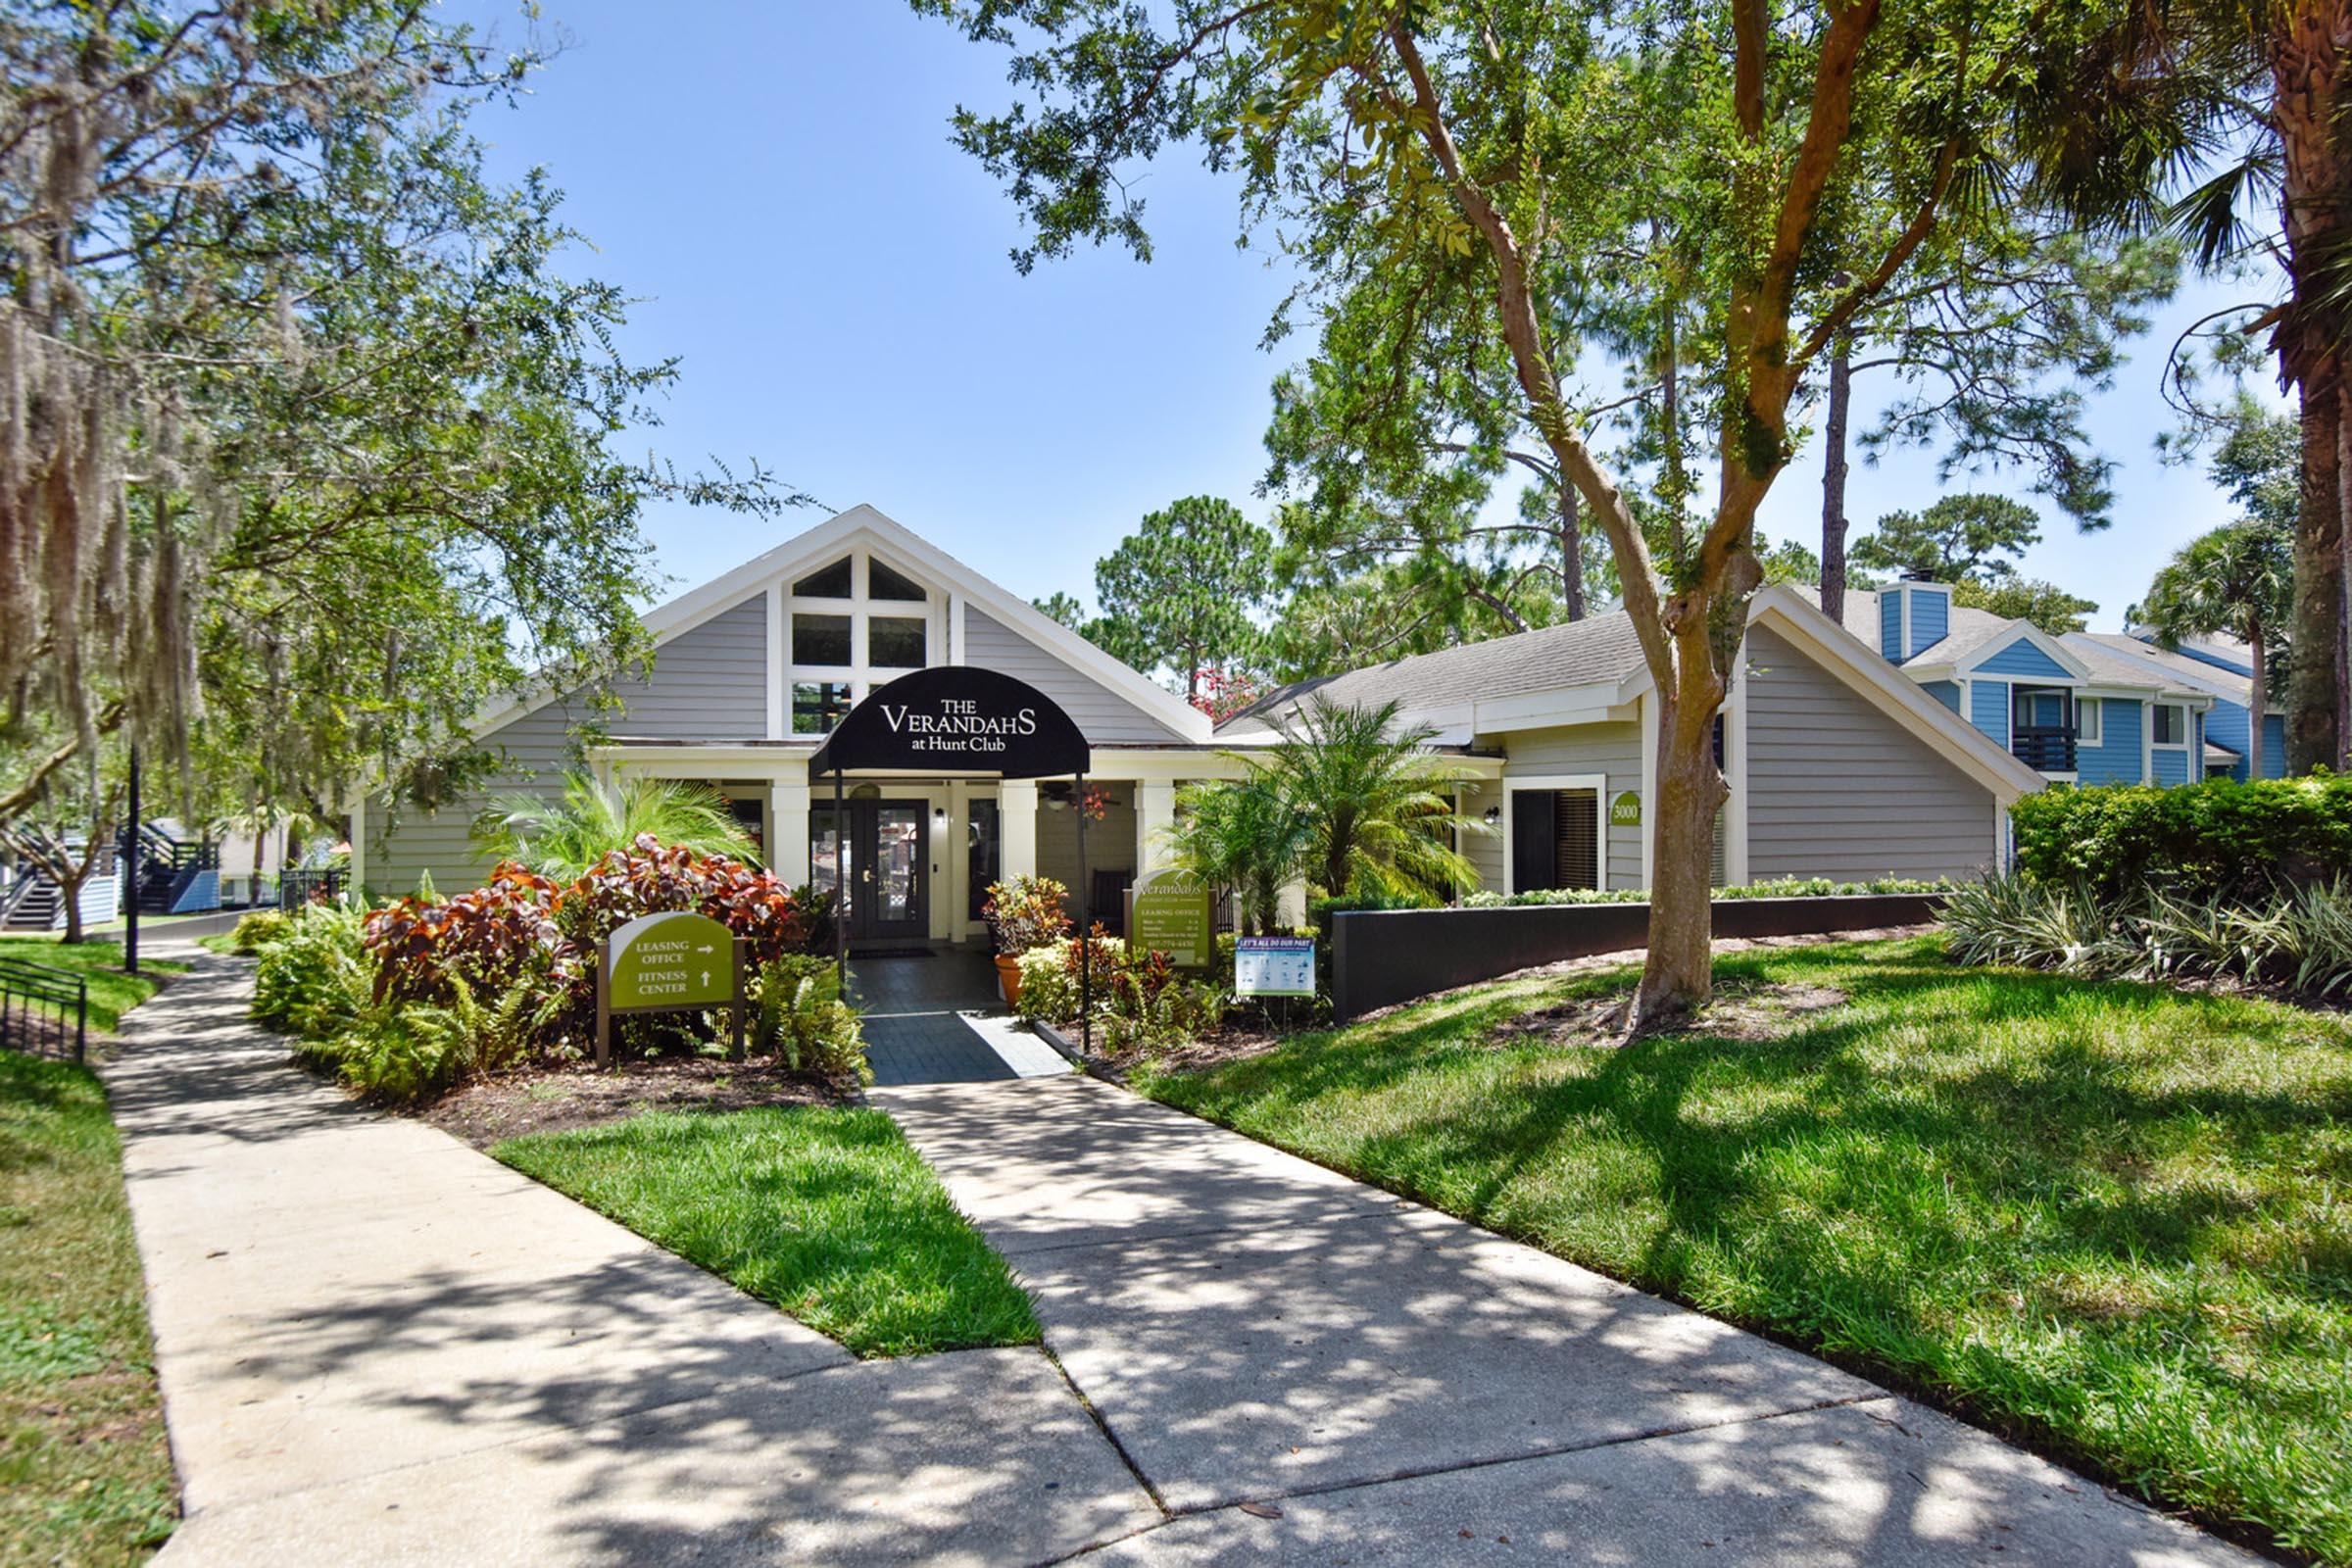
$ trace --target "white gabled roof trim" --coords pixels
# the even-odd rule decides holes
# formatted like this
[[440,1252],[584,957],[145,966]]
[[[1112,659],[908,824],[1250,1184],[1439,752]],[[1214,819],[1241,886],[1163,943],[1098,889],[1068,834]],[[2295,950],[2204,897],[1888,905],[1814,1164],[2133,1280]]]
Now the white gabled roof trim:
[[2042,788],[2045,779],[1927,692],[1906,673],[1829,619],[1815,606],[1784,585],[1770,585],[1760,591],[1750,603],[1749,627],[1769,620],[1774,630],[1795,642],[1803,652],[1950,762],[1987,788],[2004,804]]
[[[926,541],[863,502],[777,545],[738,566],[652,610],[641,617],[657,648],[775,584],[783,584],[863,540],[936,580],[942,588],[981,607],[989,615],[1108,688],[1189,742],[1208,742],[1213,725],[1206,714]],[[562,693],[540,689],[487,709],[475,721],[471,731],[476,741],[554,701]],[[768,649],[769,677],[781,667],[776,648]]]
[[2023,642],[2044,654],[2077,680],[2087,680],[2091,674],[2089,666],[2058,641],[2029,621],[2014,622],[2014,635],[1994,636],[1982,648],[1958,661],[1952,667],[1955,674],[1961,677],[1969,676],[1985,661]]

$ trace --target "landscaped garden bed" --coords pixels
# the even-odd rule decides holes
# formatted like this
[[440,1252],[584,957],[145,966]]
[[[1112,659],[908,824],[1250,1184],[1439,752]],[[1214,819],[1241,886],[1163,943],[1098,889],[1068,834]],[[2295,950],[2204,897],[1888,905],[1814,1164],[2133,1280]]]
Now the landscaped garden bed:
[[2352,1562],[2352,1033],[2342,1018],[2257,1000],[1947,963],[1936,937],[1894,942],[1751,950],[1717,961],[1736,1026],[1623,1041],[1576,1021],[1612,1005],[1634,983],[1631,968],[1493,981],[1198,1070],[1145,1062],[1130,1081],[1152,1096],[1638,1285],[1838,1359],[2218,1525],[2246,1521],[2268,1543]]
[[733,1111],[762,1106],[838,1105],[847,1100],[843,1086],[820,1075],[784,1068],[769,1055],[738,1061],[702,1054],[679,1054],[619,1061],[608,1070],[580,1062],[473,1080],[416,1109],[416,1116],[484,1151],[509,1138],[597,1125],[650,1111]]
[[[125,1563],[143,1560],[169,1536],[176,1520],[176,1486],[152,1361],[143,1276],[122,1179],[120,1144],[103,1087],[91,1072],[75,1064],[0,1051],[0,1563]],[[0,954],[83,971],[89,978],[93,1029],[113,1029],[121,1015],[155,991],[155,977],[122,974],[119,945],[0,938]]]

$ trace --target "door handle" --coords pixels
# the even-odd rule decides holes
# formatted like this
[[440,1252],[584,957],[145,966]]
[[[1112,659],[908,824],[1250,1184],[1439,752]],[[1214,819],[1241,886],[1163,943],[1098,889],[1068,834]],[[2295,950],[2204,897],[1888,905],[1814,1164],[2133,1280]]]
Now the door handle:
[[869,868],[865,868],[859,872],[861,881],[870,884],[873,880],[873,871]]

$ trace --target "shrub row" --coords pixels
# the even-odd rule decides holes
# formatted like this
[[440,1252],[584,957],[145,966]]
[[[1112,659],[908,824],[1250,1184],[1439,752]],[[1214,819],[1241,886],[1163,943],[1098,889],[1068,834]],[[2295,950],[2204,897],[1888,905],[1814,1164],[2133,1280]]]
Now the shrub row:
[[2260,899],[2278,889],[2329,884],[2352,875],[2352,777],[2322,773],[2296,779],[2248,781],[2216,780],[2177,787],[2128,785],[2051,788],[2023,798],[2012,806],[2016,869],[2034,881],[2061,888],[2087,887],[2103,899],[2120,901],[2151,885],[2193,899]]
[[[1711,893],[1715,901],[1731,901],[1777,898],[1947,893],[1957,885],[1951,881],[1885,877],[1866,882],[1840,882],[1826,878],[1788,878],[1718,888]],[[1635,903],[1647,902],[1647,890],[1620,889],[1550,889],[1525,891],[1508,895],[1488,891],[1469,894],[1461,902],[1467,907]]]
[[2120,897],[2082,882],[2069,886],[2010,873],[1962,888],[1949,896],[1940,912],[1949,956],[1955,962],[2019,964],[2095,977],[2165,981],[2182,978],[2283,987],[2314,998],[2336,998],[2352,991],[2352,883],[2327,883],[2272,892],[2257,900],[2197,898],[2153,887]]

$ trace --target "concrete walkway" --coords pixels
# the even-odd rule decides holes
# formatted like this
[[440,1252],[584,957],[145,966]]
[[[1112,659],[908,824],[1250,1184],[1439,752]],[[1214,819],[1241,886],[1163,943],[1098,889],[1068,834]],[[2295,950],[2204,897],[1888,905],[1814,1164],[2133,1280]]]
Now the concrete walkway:
[[1810,1360],[1096,1082],[1067,1076],[876,1091],[1035,1292],[1051,1348],[862,1363],[795,1322],[422,1124],[368,1114],[284,1063],[285,1043],[244,1025],[245,968],[203,955],[194,973],[131,1015],[123,1055],[109,1068],[187,1517],[163,1564],[1047,1562],[1088,1552],[1122,1562],[1575,1560],[1584,1562],[2209,1564],[2251,1560],[2003,1445]]
[[1050,1560],[1161,1517],[1048,1358],[1034,1350],[981,1351],[863,1364],[797,1322],[423,1124],[366,1113],[285,1062],[286,1043],[243,1024],[248,967],[197,954],[198,970],[129,1016],[123,1054],[105,1071],[117,1112],[186,1521],[163,1553],[164,1564],[809,1562],[920,1560],[980,1563]]
[[1517,1558],[1610,1563],[1961,1564],[2213,1564],[2255,1560],[2015,1448],[1807,1357],[1088,1078],[878,1090],[877,1094],[1034,1293],[1050,1346],[1172,1517],[1111,1547],[1115,1562],[1319,1561],[1361,1565]]

